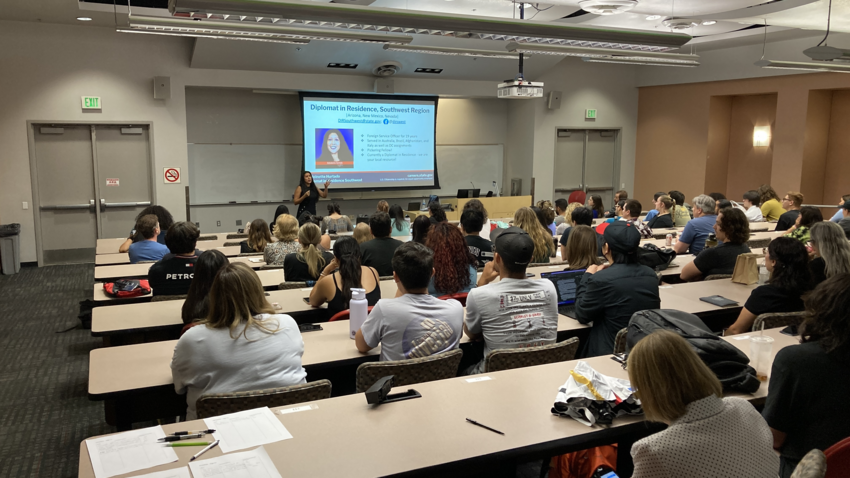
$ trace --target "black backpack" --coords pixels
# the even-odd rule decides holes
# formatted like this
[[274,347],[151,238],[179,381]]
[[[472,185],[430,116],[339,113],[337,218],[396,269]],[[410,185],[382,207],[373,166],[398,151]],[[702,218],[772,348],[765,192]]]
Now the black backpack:
[[752,393],[759,389],[760,383],[753,368],[749,366],[749,358],[740,350],[713,333],[700,318],[692,314],[676,310],[666,309],[656,309],[636,312],[630,319],[627,334],[627,353],[644,337],[658,330],[671,330],[686,339],[696,353],[717,376],[725,390],[731,390]]
[[676,252],[674,250],[665,248],[665,249],[660,248],[654,244],[649,243],[638,248],[638,262],[643,265],[645,265],[657,271],[666,270],[669,265],[676,256]]

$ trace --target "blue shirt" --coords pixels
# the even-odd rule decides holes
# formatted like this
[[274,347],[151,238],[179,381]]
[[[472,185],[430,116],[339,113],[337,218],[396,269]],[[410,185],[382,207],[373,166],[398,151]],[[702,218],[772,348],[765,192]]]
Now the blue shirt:
[[659,213],[658,212],[656,209],[652,209],[654,210],[649,211],[646,216],[644,220],[644,222],[648,222]]
[[843,208],[839,208],[837,212],[835,214],[830,220],[832,222],[838,223],[839,222],[844,218],[843,213]]
[[[477,273],[477,269],[471,265],[469,267],[470,279],[470,283],[468,287],[462,290],[456,292],[460,293],[466,293],[477,286],[477,282],[478,278]],[[431,295],[438,298],[442,296],[448,294],[437,291],[435,287],[435,281],[433,276],[432,276],[429,283],[428,292]]]
[[392,218],[391,223],[391,237],[410,236],[410,222],[406,220],[401,222],[402,228],[400,232],[396,226],[396,220]]
[[695,218],[688,222],[678,240],[690,245],[689,252],[695,255],[699,254],[705,248],[705,242],[709,235],[713,233],[713,227],[716,221],[716,215],[709,215]]
[[160,261],[164,256],[170,252],[168,247],[155,241],[143,240],[130,245],[128,252],[130,261],[133,264],[143,261]]

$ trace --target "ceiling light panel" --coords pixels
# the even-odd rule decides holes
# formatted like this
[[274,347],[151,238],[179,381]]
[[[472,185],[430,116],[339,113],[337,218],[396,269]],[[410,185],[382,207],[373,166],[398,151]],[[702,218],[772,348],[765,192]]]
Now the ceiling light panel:
[[760,60],[754,63],[757,66],[769,69],[796,70],[814,72],[818,71],[823,72],[833,72],[850,73],[850,64],[846,64],[819,62],[805,62],[787,61],[765,60]]
[[655,62],[698,64],[699,56],[697,55],[654,52],[629,52],[615,49],[593,48],[584,48],[564,46],[527,44],[517,43],[510,43],[505,47],[509,51],[517,53],[526,53],[569,56],[607,58],[620,58],[634,60],[646,59]]
[[199,38],[238,40],[304,45],[311,41],[306,39],[280,38],[272,36],[254,36],[241,34],[237,32],[232,32],[220,31],[217,33],[210,33],[194,31],[182,31],[170,28],[156,29],[148,27],[144,29],[118,28],[117,31],[123,33],[132,33]]
[[[516,60],[519,58],[519,53],[494,51],[490,50],[475,50],[458,48],[436,47],[413,45],[384,44],[383,49],[389,51],[417,53],[442,55],[453,56],[461,56],[481,58],[507,59]],[[528,58],[527,54],[524,58]]]
[[648,59],[623,59],[601,58],[582,58],[583,61],[590,63],[600,63],[623,64],[633,65],[654,66],[685,67],[694,67],[699,66],[699,63],[669,62],[659,62]]

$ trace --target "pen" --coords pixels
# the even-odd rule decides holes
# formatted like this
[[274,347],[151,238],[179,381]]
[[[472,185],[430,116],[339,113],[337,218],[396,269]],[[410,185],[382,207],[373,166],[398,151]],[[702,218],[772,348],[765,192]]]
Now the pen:
[[189,461],[193,461],[208,451],[219,445],[220,440],[216,440],[213,442],[205,448],[203,449],[192,457]]
[[176,442],[174,443],[166,443],[165,446],[172,447],[178,447],[199,446],[206,446],[210,444],[210,442]]
[[163,437],[158,439],[158,442],[171,442],[189,439],[201,438],[206,434],[202,433],[198,433],[194,434],[188,434],[176,436],[169,436]]
[[172,433],[171,436],[176,436],[192,434],[211,434],[216,432],[216,430],[214,429],[207,429],[209,430],[187,431],[181,431]]
[[482,424],[471,419],[467,418],[466,417],[466,421],[477,426],[481,427],[501,435],[505,435],[504,433],[488,426]]

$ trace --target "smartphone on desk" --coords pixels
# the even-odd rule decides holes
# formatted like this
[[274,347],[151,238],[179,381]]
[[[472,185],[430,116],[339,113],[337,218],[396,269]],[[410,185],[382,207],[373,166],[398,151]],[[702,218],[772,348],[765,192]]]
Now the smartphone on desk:
[[304,323],[303,324],[299,324],[299,329],[301,333],[306,332],[319,331],[323,330],[322,326],[318,324]]

